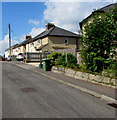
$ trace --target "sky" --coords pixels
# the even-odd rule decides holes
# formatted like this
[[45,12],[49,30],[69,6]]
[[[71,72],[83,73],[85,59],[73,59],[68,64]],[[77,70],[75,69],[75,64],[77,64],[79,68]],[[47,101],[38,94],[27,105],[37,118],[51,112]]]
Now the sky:
[[0,4],[0,8],[2,7],[2,9],[0,11],[2,14],[0,23],[2,22],[2,24],[0,24],[2,26],[2,30],[0,32],[2,31],[2,35],[0,34],[0,54],[2,54],[3,56],[5,49],[9,48],[8,47],[8,24],[10,24],[11,28],[11,33],[12,45],[17,44],[15,43],[20,43],[25,40],[25,36],[27,35],[31,35],[33,37],[37,35],[41,32],[45,30],[45,24],[48,24],[46,23],[51,22],[55,24],[55,25],[73,32],[77,32],[80,28],[79,27],[79,22],[80,22],[89,15],[96,9],[98,9],[116,1],[112,0],[82,0],[82,3],[81,0],[67,0],[70,2],[66,2],[66,0],[55,0],[46,0],[47,1],[41,0],[43,2],[37,2],[37,0],[33,0],[33,2],[30,0],[28,0],[28,3],[26,0],[22,0],[26,2],[24,2],[12,0],[9,3],[8,0],[3,0],[1,6],[1,1]]

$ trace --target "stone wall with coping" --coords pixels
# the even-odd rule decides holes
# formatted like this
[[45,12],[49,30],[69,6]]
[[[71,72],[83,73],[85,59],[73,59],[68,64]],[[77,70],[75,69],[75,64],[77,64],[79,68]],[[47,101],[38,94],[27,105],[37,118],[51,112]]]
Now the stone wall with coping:
[[94,82],[102,83],[107,84],[113,85],[117,86],[117,79],[112,79],[108,77],[103,76],[95,75],[92,74],[79,71],[77,71],[70,69],[59,67],[57,67],[53,66],[52,69],[53,72],[63,74],[74,78],[87,81]]

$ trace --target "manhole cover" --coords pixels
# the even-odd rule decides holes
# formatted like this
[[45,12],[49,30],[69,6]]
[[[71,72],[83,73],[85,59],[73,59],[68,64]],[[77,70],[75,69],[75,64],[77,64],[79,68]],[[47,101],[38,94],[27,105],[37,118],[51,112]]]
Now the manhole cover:
[[20,88],[21,90],[22,91],[26,93],[31,92],[37,92],[37,89],[30,87],[23,87],[25,88]]
[[108,105],[113,106],[111,107],[117,108],[117,104],[115,103],[108,103]]

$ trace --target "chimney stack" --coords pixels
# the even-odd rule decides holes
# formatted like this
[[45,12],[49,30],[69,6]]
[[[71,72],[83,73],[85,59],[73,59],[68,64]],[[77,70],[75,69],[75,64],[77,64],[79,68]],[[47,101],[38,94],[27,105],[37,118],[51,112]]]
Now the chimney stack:
[[26,35],[25,39],[27,40],[32,38],[31,35]]
[[47,23],[46,26],[46,30],[48,30],[53,27],[56,26],[52,23]]

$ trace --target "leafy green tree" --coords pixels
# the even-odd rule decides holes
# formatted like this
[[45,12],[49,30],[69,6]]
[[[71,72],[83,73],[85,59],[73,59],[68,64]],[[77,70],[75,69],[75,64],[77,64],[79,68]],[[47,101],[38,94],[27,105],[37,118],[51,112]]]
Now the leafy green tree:
[[117,37],[117,8],[114,9],[107,13],[101,13],[101,18],[99,12],[94,12],[93,20],[94,21],[90,23],[85,25],[84,33],[82,37],[82,43],[83,49],[81,53],[82,53],[82,57],[86,65],[89,70],[98,72],[106,68],[110,65],[110,61],[113,61],[111,60],[110,59],[110,54],[111,50],[115,48],[115,46],[113,45],[116,41]]

